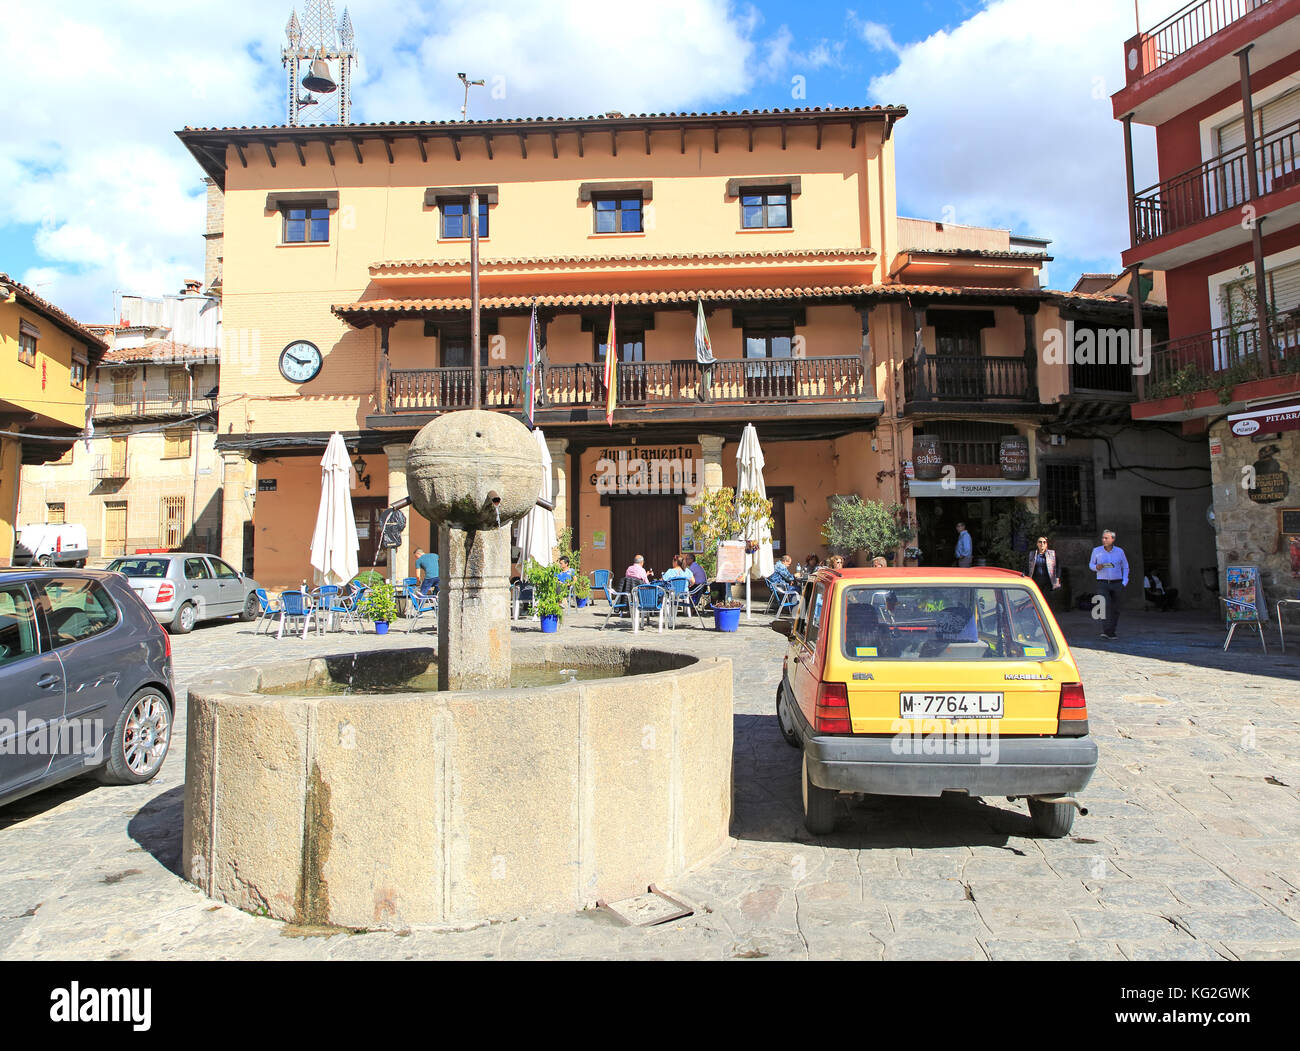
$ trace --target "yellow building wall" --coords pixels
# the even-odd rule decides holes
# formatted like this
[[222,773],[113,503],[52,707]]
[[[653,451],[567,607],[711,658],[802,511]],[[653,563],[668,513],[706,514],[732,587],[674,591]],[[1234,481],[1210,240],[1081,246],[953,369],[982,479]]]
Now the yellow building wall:
[[[74,352],[85,362],[88,352],[86,344],[73,338],[44,316],[20,304],[15,296],[0,305],[0,402],[35,414],[50,423],[79,428],[85,424],[85,390],[73,387],[70,381]],[[34,366],[19,360],[19,332],[22,319],[36,326],[40,332]]]
[[8,566],[12,560],[21,463],[21,446],[18,440],[0,437],[0,566]]

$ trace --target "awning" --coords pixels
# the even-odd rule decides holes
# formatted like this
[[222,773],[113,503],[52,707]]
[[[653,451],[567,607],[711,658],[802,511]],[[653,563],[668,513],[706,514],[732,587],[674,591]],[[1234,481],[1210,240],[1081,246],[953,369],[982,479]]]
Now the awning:
[[1247,436],[1258,433],[1268,433],[1300,429],[1300,401],[1284,405],[1277,405],[1258,408],[1247,412],[1232,414],[1227,417],[1234,435]]
[[910,495],[916,497],[1032,497],[1039,495],[1039,483],[1038,479],[1014,480],[981,478],[977,479],[956,479],[950,482],[942,480],[928,481],[909,480],[908,486]]

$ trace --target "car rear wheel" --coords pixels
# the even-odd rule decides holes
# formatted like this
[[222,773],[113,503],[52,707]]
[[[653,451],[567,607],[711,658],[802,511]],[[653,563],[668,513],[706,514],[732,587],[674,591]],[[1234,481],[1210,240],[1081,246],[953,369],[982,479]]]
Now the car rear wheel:
[[178,611],[173,621],[168,629],[171,634],[185,634],[193,630],[197,619],[197,611],[192,603],[185,603]]
[[45,555],[47,556],[40,556],[37,560],[37,564],[42,567],[48,568],[53,566],[53,560],[51,556]]
[[776,696],[776,709],[779,729],[782,736],[788,745],[797,748],[801,747],[801,742],[794,729],[786,717],[785,706],[783,702],[784,684],[778,684]]
[[835,803],[838,795],[836,791],[819,787],[812,783],[809,776],[806,754],[802,763],[803,806],[805,826],[812,835],[824,835],[833,832],[835,820]]
[[248,594],[243,610],[240,615],[240,620],[244,622],[250,622],[256,619],[260,611],[260,603],[256,594]]
[[107,763],[96,773],[100,781],[110,784],[140,784],[152,779],[159,771],[168,751],[172,726],[171,707],[165,696],[157,689],[150,687],[137,692],[122,709],[106,747],[109,753]]
[[1077,809],[1071,803],[1059,803],[1031,798],[1027,802],[1035,830],[1039,835],[1049,838],[1062,838],[1071,831]]

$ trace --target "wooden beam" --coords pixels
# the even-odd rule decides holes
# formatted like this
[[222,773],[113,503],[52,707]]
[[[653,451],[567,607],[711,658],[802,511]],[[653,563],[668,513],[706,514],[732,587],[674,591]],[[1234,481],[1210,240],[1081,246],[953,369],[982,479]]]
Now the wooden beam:
[[787,147],[787,127],[783,122],[780,126],[781,138],[781,149],[784,151]]
[[651,153],[651,133],[649,127],[647,127],[644,132],[645,138],[645,152],[648,157]]
[[715,124],[713,128],[714,150],[715,154],[719,154],[719,127]]
[[525,132],[519,132],[518,136],[522,159],[527,159],[526,136]]
[[300,143],[295,140],[293,144],[302,168],[306,166],[305,157]]
[[263,140],[264,148],[270,164],[273,168],[276,167],[276,162],[271,148],[276,144],[269,140]]
[[324,139],[324,145],[330,165],[335,166],[335,158],[332,147],[333,145],[333,140]]
[[611,148],[613,157],[617,157],[617,129],[611,129]]
[[394,164],[394,157],[392,149],[392,141],[390,137],[385,136],[381,138],[385,148],[389,163]]
[[427,163],[428,159],[426,145],[426,138],[423,136],[417,136],[416,138],[422,161],[422,162]]
[[558,139],[556,131],[550,131],[550,138],[552,147],[553,159],[558,159]]
[[489,160],[493,160],[493,135],[489,133],[484,133],[485,145]]
[[822,142],[824,126],[822,122],[818,121],[816,125],[817,130],[816,149],[819,150],[822,148]]
[[680,151],[683,156],[686,152],[686,128],[683,124],[680,130]]
[[243,168],[247,168],[247,160],[241,144],[237,143],[233,143],[235,149],[238,155]]
[[851,149],[855,149],[858,135],[859,126],[857,122],[853,122],[851,126]]
[[579,157],[583,159],[584,153],[584,135],[583,131],[580,127],[578,130],[578,149]]
[[752,124],[747,125],[748,137],[748,152],[752,153],[754,149],[754,125]]
[[458,162],[462,160],[460,148],[460,137],[456,135],[449,136],[450,137],[455,157]]
[[358,164],[364,164],[359,138],[352,137],[348,139],[353,148]]

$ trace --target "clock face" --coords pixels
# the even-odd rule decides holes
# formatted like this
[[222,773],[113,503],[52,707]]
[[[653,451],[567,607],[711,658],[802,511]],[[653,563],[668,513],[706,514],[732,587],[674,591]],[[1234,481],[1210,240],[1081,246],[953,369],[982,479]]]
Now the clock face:
[[322,367],[322,356],[320,350],[312,343],[305,341],[290,343],[282,352],[279,361],[279,367],[282,374],[287,380],[297,383],[305,383],[316,377]]

